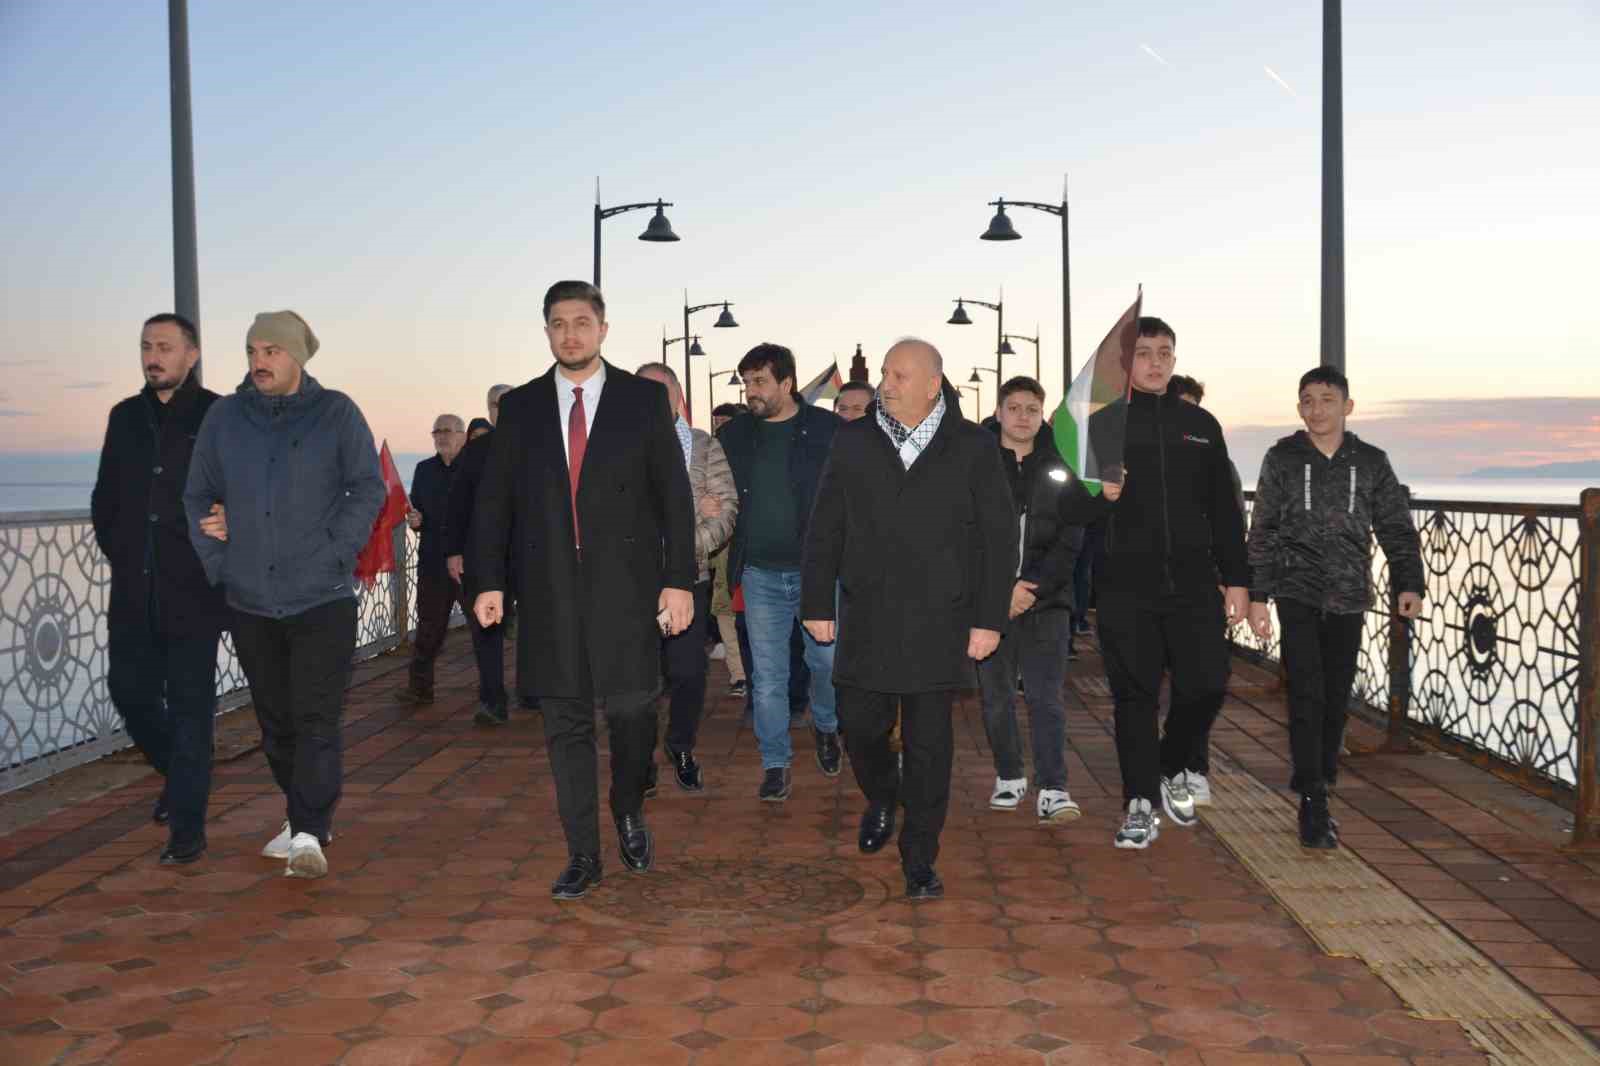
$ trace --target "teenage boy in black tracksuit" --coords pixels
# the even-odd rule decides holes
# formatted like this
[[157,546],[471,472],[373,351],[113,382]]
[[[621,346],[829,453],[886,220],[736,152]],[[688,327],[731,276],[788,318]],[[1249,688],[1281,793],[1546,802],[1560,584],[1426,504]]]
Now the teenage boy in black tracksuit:
[[[1175,363],[1175,332],[1159,318],[1140,317],[1131,370],[1130,400],[1103,408],[1089,419],[1091,447],[1126,419],[1122,469],[1108,471],[1103,492],[1108,506],[1104,544],[1095,575],[1101,648],[1115,703],[1116,737],[1127,817],[1114,842],[1119,848],[1145,848],[1157,835],[1156,804],[1179,826],[1193,825],[1196,815],[1186,779],[1198,738],[1205,736],[1220,709],[1228,670],[1225,625],[1244,620],[1249,605],[1243,516],[1234,495],[1227,451],[1219,423],[1206,411],[1182,400],[1169,386]],[[1173,692],[1163,735],[1158,733],[1157,706],[1162,675],[1169,668]]]
[[1249,561],[1252,568],[1250,625],[1263,640],[1272,634],[1267,600],[1275,599],[1282,630],[1281,653],[1289,690],[1290,736],[1296,788],[1301,794],[1299,828],[1301,844],[1317,848],[1337,847],[1337,835],[1328,813],[1328,789],[1334,782],[1349,699],[1357,667],[1364,613],[1372,605],[1371,544],[1374,533],[1385,551],[1401,617],[1410,620],[1420,615],[1425,586],[1418,534],[1413,526],[1406,491],[1398,482],[1386,454],[1344,430],[1353,406],[1345,376],[1332,367],[1317,367],[1300,379],[1299,412],[1307,429],[1278,441],[1263,459],[1249,535]]
[[1045,392],[1035,379],[1019,376],[1002,384],[994,427],[1018,520],[1019,563],[1011,593],[1006,626],[995,654],[977,664],[983,702],[985,730],[995,759],[996,782],[989,806],[1008,811],[1019,807],[1028,789],[1016,704],[1018,676],[1024,679],[1038,796],[1035,809],[1041,824],[1077,819],[1081,811],[1068,792],[1065,752],[1065,714],[1062,695],[1071,636],[1075,563],[1084,537],[1083,524],[1094,516],[1098,506],[1061,457],[1043,417]]

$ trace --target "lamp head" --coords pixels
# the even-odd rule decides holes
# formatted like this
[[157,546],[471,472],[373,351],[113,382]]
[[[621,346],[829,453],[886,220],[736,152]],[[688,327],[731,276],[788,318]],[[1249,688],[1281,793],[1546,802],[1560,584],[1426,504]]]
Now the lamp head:
[[664,202],[658,200],[654,215],[650,220],[645,231],[637,238],[643,241],[658,242],[676,242],[680,240],[673,230],[669,221],[664,214]]
[[979,237],[984,240],[1003,241],[1020,239],[1020,235],[1015,229],[1007,214],[1002,200],[997,203],[998,211],[992,219],[987,230]]
[[730,328],[737,327],[738,324],[732,315],[729,309],[729,304],[725,302],[723,305],[722,310],[714,324],[714,328]]
[[706,354],[701,345],[698,336],[693,336],[688,352],[689,356],[702,356]]
[[956,309],[946,324],[959,325],[971,325],[972,321],[966,312],[962,301],[958,300]]

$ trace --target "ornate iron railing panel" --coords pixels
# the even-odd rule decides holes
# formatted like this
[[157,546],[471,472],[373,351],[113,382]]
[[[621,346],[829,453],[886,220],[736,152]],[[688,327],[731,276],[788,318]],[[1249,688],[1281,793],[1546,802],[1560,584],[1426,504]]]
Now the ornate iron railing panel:
[[[105,682],[110,568],[96,546],[87,510],[0,514],[0,794],[130,745],[112,704]],[[370,657],[396,647],[414,624],[413,599],[416,535],[396,531],[396,559],[404,559],[399,574],[381,578],[372,590],[361,590],[358,613],[357,659]],[[248,689],[229,636],[225,631],[219,648],[217,678],[220,711],[248,702]],[[396,624],[396,602],[405,603],[406,634]]]
[[[1421,541],[1428,590],[1421,618],[1398,629],[1407,668],[1390,671],[1391,598],[1387,565],[1380,548],[1374,551],[1375,606],[1366,614],[1355,696],[1371,706],[1387,712],[1393,698],[1401,700],[1407,720],[1496,758],[1521,774],[1569,788],[1577,782],[1578,695],[1581,655],[1579,626],[1582,589],[1580,570],[1581,509],[1576,506],[1504,504],[1440,500],[1413,500],[1412,513]],[[1241,625],[1231,634],[1238,648],[1257,658],[1277,660],[1277,635],[1263,643]]]

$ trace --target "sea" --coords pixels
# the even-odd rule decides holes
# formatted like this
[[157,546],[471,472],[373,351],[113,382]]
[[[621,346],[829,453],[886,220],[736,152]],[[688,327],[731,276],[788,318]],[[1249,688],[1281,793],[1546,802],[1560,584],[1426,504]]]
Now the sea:
[[[0,453],[0,513],[87,509],[97,470],[97,453]],[[1591,481],[1545,478],[1419,478],[1409,483],[1413,499],[1508,502],[1576,505],[1584,487],[1598,487]],[[396,453],[393,459],[408,487],[416,464],[428,454]]]

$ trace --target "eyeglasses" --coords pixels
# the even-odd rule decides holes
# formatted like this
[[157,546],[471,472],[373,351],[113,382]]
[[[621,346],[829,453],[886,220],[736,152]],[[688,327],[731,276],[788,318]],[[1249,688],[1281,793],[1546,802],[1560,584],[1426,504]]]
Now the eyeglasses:
[[456,432],[455,430],[448,428],[436,428],[431,431],[432,435],[448,434]]

